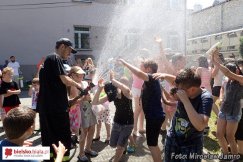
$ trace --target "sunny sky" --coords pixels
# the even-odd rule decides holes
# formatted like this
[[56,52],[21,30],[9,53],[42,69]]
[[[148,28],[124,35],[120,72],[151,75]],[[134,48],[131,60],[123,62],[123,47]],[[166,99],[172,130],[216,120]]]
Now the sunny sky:
[[187,7],[188,9],[192,9],[195,3],[196,4],[201,4],[203,7],[204,8],[212,5],[214,1],[215,0],[187,0]]

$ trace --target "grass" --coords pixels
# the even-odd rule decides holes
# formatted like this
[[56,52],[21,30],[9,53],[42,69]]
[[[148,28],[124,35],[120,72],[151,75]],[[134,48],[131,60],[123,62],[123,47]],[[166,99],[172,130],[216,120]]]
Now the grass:
[[219,154],[220,152],[220,147],[218,141],[218,140],[212,133],[212,131],[216,132],[217,128],[217,124],[216,126],[215,123],[217,119],[217,117],[213,111],[211,114],[211,116],[208,124],[210,128],[208,136],[205,136],[204,139],[204,149],[205,149],[209,152],[213,154]]

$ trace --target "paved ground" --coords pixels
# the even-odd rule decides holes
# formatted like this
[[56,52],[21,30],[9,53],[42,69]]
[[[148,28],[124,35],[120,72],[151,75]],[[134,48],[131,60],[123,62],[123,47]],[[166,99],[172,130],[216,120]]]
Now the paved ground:
[[[152,160],[150,152],[146,144],[146,140],[144,136],[143,136],[136,139],[137,143],[137,148],[136,153],[132,154],[127,154],[123,156],[122,161],[125,162],[152,162]],[[92,147],[95,151],[99,152],[99,156],[98,157],[89,159],[93,162],[108,162],[114,154],[115,150],[111,148],[111,147],[104,143],[106,135],[104,126],[102,126],[101,135],[101,140],[97,142],[93,143]],[[32,136],[31,136],[30,140],[33,140],[33,145],[36,146],[41,146],[41,141],[40,134],[41,133],[37,132]],[[20,97],[22,105],[30,105],[31,101],[26,92],[23,92]],[[2,127],[2,122],[0,122],[0,140],[4,138],[5,138],[5,136]],[[71,161],[76,162],[79,151],[78,147],[76,153]],[[112,112],[113,115],[114,113],[114,108],[115,107],[111,106]],[[162,145],[160,141],[159,143],[159,147],[162,148]],[[39,126],[38,122],[37,121],[36,125],[37,129]],[[72,149],[70,154],[74,153],[74,149]],[[161,135],[158,140],[161,141]],[[208,162],[212,162],[213,161],[207,160]]]

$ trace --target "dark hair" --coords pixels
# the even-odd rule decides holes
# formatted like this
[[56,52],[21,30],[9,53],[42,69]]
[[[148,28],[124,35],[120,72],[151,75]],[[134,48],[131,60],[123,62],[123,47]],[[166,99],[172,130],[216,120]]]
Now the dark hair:
[[15,56],[10,56],[10,60],[12,58],[15,58]]
[[208,61],[206,57],[204,56],[200,56],[198,59],[199,67],[200,67],[208,68],[209,64],[208,66]]
[[36,115],[35,111],[32,110],[32,109],[25,107],[17,107],[19,108],[14,108],[9,111],[6,115],[3,121],[3,127],[5,132],[8,139],[16,139],[22,136],[34,123]]
[[237,64],[243,66],[243,59],[241,58],[237,60]]
[[158,64],[152,60],[147,60],[143,62],[144,69],[145,68],[151,68],[152,72],[152,73],[156,73],[158,69]]
[[231,72],[236,73],[237,67],[235,63],[230,63],[232,62],[228,63],[225,65]]
[[109,102],[114,101],[117,96],[117,87],[116,87],[110,82],[109,82],[105,84],[104,89],[105,92],[107,96]]
[[172,59],[172,64],[174,64],[179,60],[183,59],[186,57],[184,55],[180,53],[176,53],[176,54],[172,56],[171,61]]
[[176,86],[180,85],[186,88],[195,87],[200,87],[201,83],[201,79],[199,75],[195,73],[192,69],[188,68],[187,68],[183,70],[176,76],[175,83],[178,85]]

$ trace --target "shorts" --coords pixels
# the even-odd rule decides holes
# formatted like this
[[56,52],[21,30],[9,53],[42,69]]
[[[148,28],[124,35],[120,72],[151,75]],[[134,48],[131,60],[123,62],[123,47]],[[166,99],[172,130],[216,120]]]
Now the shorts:
[[242,140],[243,142],[243,132],[242,134],[243,130],[243,114],[241,117],[240,123],[239,121],[238,126],[235,136],[236,140]]
[[220,92],[221,86],[214,86],[212,90],[212,95],[218,97],[220,96]]
[[15,108],[19,107],[19,105],[15,106],[6,106],[2,108],[4,109],[6,114],[12,109]]
[[190,153],[191,155],[193,154],[198,155],[202,155],[202,152],[203,148],[202,143],[200,144],[188,146],[180,146],[177,144],[175,139],[167,136],[166,138],[165,149],[165,153],[164,161],[167,162],[201,162],[201,159],[199,158],[197,159],[193,158],[195,159],[190,158]]
[[152,118],[146,119],[146,131],[147,145],[150,146],[157,146],[158,144],[158,139],[161,127],[163,122],[164,122],[165,118],[164,117],[161,119],[150,119]]
[[221,111],[220,111],[218,115],[219,118],[222,119],[229,121],[234,121],[239,122],[241,120],[242,112],[241,110],[240,113],[240,114],[236,116],[230,115],[228,115],[224,113]]
[[133,87],[132,86],[132,91],[131,89],[133,97],[140,97],[141,95],[141,89]]
[[134,126],[133,124],[131,125],[121,125],[119,124],[114,122],[112,128],[110,140],[110,145],[111,147],[115,147],[119,146],[124,147],[127,145],[128,139],[132,132]]

